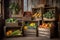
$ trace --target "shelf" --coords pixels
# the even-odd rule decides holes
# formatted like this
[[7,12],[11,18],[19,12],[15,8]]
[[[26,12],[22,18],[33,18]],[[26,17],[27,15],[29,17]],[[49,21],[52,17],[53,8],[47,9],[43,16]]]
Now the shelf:
[[23,17],[23,15],[11,15],[12,18],[19,18]]
[[32,5],[32,8],[44,8],[45,4],[39,4],[41,5],[37,5],[36,7]]
[[37,18],[35,19],[31,21],[39,21],[43,19],[41,18]]
[[44,8],[51,9],[56,9],[56,7],[46,7]]
[[23,21],[30,20],[31,20],[31,17],[23,17],[22,19]]
[[55,18],[51,19],[43,18],[43,21],[55,21]]
[[4,28],[8,28],[6,27],[11,28],[21,28],[21,26],[4,26]]
[[45,7],[32,7],[32,9],[36,9],[43,8]]
[[23,20],[26,21],[39,21],[43,19],[39,19],[37,20]]

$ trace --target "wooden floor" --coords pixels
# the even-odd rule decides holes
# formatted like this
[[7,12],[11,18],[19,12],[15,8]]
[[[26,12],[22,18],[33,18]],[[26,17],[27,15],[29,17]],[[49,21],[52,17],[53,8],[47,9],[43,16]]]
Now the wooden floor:
[[15,38],[5,38],[2,40],[60,40],[60,39],[53,39],[42,37],[17,37]]

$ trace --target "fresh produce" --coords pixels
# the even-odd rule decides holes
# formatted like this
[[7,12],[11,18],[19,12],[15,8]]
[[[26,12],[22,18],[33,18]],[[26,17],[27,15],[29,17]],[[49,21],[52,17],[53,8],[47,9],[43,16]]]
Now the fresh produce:
[[10,30],[6,32],[7,36],[10,36],[12,32],[12,30]]
[[44,23],[38,27],[42,28],[48,28],[52,27],[52,23]]
[[32,22],[31,23],[27,23],[24,27],[25,30],[30,29],[36,29],[37,25],[36,23]]
[[18,30],[12,31],[14,30],[10,30],[6,32],[7,36],[12,36],[21,35],[22,31]]
[[41,25],[39,26],[42,28],[47,28],[48,24],[44,23]]
[[17,21],[17,20],[13,18],[10,18],[6,19],[6,22],[9,23],[16,23]]
[[36,23],[32,22],[30,24],[29,22],[28,28],[32,29],[36,29],[37,25]]
[[10,3],[9,8],[10,9],[12,14],[18,14],[18,10],[19,12],[21,8],[19,7],[18,3],[12,2],[14,3]]
[[40,18],[42,15],[43,14],[39,13],[36,12],[32,17]]
[[50,19],[54,18],[55,15],[54,14],[51,9],[50,11],[49,11],[44,14],[43,15],[44,18]]
[[19,30],[17,30],[15,31],[10,35],[16,36],[14,35],[21,35],[22,31]]
[[27,30],[28,28],[28,26],[24,26],[24,30]]
[[30,26],[35,26],[35,23],[30,23]]
[[37,27],[36,23],[30,23],[30,25],[28,25],[34,29],[36,29],[36,25]]

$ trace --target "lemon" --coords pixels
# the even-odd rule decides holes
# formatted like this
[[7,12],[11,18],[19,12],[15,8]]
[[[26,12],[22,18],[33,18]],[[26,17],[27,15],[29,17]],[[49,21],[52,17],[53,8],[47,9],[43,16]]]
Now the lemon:
[[31,23],[30,26],[35,26],[35,23]]

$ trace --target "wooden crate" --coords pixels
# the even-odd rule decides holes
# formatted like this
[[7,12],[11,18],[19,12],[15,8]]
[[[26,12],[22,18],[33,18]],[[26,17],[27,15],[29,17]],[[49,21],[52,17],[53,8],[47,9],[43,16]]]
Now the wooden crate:
[[18,22],[14,23],[5,23],[6,26],[18,26]]

